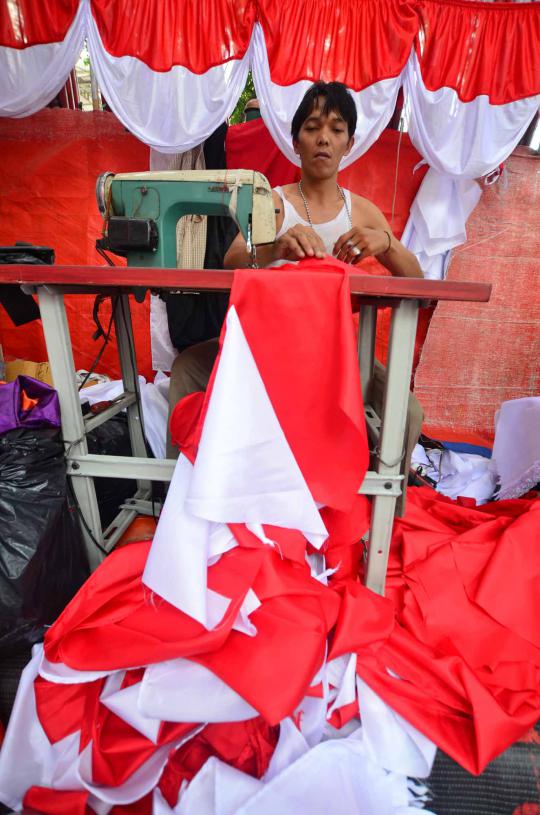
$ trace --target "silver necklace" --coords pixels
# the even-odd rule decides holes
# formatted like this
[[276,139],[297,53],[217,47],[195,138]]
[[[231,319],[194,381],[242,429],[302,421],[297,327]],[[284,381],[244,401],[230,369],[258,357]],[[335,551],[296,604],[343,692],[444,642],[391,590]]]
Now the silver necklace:
[[[308,222],[311,228],[314,228],[310,212],[306,198],[303,191],[301,180],[298,183],[298,189],[304,205],[307,216]],[[343,200],[349,223],[351,229],[353,228],[351,215],[346,197],[342,188],[337,183],[337,188]]]

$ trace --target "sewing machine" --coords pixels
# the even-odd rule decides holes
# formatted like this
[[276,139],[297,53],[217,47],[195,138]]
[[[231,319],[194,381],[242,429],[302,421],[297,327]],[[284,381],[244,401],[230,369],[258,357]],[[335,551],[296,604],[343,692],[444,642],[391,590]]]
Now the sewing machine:
[[104,236],[96,242],[97,248],[126,256],[129,266],[167,268],[176,268],[176,224],[181,217],[190,214],[230,216],[235,221],[246,241],[252,264],[256,266],[256,245],[274,242],[275,236],[275,215],[271,188],[266,178],[260,173],[247,170],[197,170],[193,171],[166,171],[114,174],[105,172],[97,179],[96,194],[99,208],[104,218]]

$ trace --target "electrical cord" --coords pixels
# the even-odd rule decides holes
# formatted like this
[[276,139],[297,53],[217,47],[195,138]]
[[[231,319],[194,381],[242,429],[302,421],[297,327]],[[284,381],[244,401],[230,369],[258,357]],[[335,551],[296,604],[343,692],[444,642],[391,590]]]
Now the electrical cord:
[[118,295],[111,297],[111,314],[106,333],[101,328],[101,334],[103,335],[104,339],[103,343],[99,351],[81,383],[78,388],[78,391],[82,391],[81,390],[89,379],[99,363],[109,341],[113,322],[118,302]]
[[71,477],[67,477],[67,481],[68,489],[74,506],[79,516],[81,522],[94,545],[105,555],[109,554],[108,550],[99,543],[94,536],[84,517],[72,484]]

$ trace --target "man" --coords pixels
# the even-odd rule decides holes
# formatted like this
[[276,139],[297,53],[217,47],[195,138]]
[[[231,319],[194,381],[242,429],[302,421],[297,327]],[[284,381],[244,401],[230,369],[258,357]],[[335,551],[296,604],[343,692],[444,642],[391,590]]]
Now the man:
[[[347,263],[356,264],[373,255],[395,276],[422,277],[421,269],[415,256],[395,238],[385,217],[377,207],[366,199],[341,188],[336,181],[340,163],[353,147],[357,116],[355,103],[344,84],[318,82],[307,91],[293,118],[291,130],[294,149],[301,159],[301,182],[273,190],[276,213],[276,239],[273,245],[257,247],[258,266],[269,267],[292,262],[308,257],[320,259],[329,253]],[[172,367],[169,400],[170,412],[184,395],[205,389],[218,351],[218,339],[192,346],[177,357]],[[248,266],[249,258],[243,236],[239,232],[224,257],[224,267],[234,269]],[[382,366],[376,366],[374,388],[381,390]],[[171,458],[177,455],[168,438],[167,453]],[[417,406],[415,425],[421,426],[421,409]]]
[[[329,253],[346,262],[355,264],[367,257],[374,256],[395,276],[423,277],[417,258],[393,236],[389,224],[380,210],[366,199],[342,189],[336,182],[341,159],[349,153],[353,145],[357,116],[356,106],[346,87],[340,83],[319,83],[313,85],[306,93],[293,118],[291,130],[294,149],[301,161],[301,182],[274,190],[277,236],[274,245],[258,247],[257,255],[259,266],[265,267],[309,257],[320,258]],[[245,241],[240,233],[225,255],[225,268],[240,268],[248,264]]]

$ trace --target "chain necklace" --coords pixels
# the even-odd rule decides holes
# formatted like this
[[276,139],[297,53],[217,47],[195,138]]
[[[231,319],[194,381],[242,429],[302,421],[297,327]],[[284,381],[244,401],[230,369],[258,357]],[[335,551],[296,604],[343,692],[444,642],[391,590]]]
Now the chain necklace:
[[[302,188],[302,183],[300,180],[298,183],[298,189],[304,205],[307,216],[308,222],[311,228],[314,228],[310,212],[307,201]],[[351,230],[353,227],[352,220],[347,200],[343,190],[338,183],[337,188],[343,200],[349,223]]]

